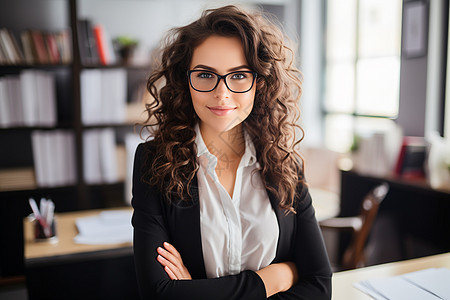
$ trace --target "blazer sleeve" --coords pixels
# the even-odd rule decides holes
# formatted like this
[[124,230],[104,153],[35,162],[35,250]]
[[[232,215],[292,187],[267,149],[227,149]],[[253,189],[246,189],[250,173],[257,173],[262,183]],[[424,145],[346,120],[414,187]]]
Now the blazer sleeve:
[[331,299],[331,284],[332,272],[322,235],[316,219],[311,197],[305,186],[300,193],[300,199],[297,203],[295,219],[295,229],[292,246],[293,259],[297,267],[299,276],[298,283],[285,292],[274,295],[270,299],[281,299],[285,300],[296,299],[309,299],[322,300]]
[[133,176],[133,196],[132,203],[134,210],[132,221],[134,229],[134,241],[133,246],[137,281],[142,299],[214,299],[218,300],[243,299],[266,299],[266,293],[263,281],[254,271],[244,271],[239,274],[211,279],[175,280],[170,279],[156,259],[157,254],[156,249],[166,241],[171,242],[169,228],[164,214],[163,205],[169,205],[164,204],[160,194],[157,190],[142,182],[142,171],[145,153],[144,144],[140,144],[137,149],[135,157]]

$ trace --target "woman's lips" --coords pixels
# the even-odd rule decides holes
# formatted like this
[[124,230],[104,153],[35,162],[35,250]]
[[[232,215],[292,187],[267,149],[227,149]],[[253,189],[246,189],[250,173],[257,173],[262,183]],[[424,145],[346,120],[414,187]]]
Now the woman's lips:
[[237,107],[227,106],[214,106],[212,107],[208,107],[209,110],[214,114],[218,116],[225,116],[229,114],[235,110],[236,108]]

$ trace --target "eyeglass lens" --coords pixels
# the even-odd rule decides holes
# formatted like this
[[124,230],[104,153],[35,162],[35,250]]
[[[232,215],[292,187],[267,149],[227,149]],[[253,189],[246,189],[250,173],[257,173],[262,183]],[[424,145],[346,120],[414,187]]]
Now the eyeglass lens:
[[[238,71],[227,74],[225,78],[225,82],[227,86],[231,91],[236,92],[245,92],[251,89],[254,81],[254,73],[249,71]],[[220,79],[219,75],[212,72],[201,70],[196,71],[190,71],[190,81],[193,88],[199,91],[211,91],[216,88]]]

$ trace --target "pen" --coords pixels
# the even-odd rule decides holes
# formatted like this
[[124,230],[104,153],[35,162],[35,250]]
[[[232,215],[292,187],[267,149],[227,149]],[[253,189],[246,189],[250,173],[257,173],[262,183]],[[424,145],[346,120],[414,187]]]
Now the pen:
[[48,200],[47,203],[46,221],[47,224],[49,229],[49,236],[53,234],[55,233],[53,232],[52,231],[52,226],[54,215],[54,210],[55,206],[53,202],[54,201]]
[[34,214],[36,219],[40,224],[44,230],[44,234],[49,238],[48,225],[44,219],[42,217],[38,207],[34,199],[33,198],[29,198],[29,203]]
[[36,219],[40,218],[40,214],[39,209],[34,199],[33,198],[29,198],[29,200],[30,206],[32,210],[34,215]]
[[41,217],[45,222],[46,226],[45,224],[44,229],[43,227],[45,237],[50,237],[51,232],[47,217],[48,213],[48,200],[45,198],[41,198],[40,205],[40,209]]

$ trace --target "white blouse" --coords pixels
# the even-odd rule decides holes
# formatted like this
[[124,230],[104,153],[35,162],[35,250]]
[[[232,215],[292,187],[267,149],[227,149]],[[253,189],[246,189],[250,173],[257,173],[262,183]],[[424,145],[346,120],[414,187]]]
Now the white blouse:
[[237,274],[244,270],[258,270],[269,265],[275,257],[279,233],[278,222],[274,211],[272,207],[266,190],[262,182],[259,171],[252,174],[254,170],[259,168],[255,148],[248,135],[245,132],[245,150],[237,170],[232,199],[219,180],[215,170],[218,158],[209,152],[202,138],[198,125],[196,129],[197,135],[196,139],[199,168],[197,175],[199,191],[200,207],[201,237],[206,273],[208,278],[214,278],[229,275]]

